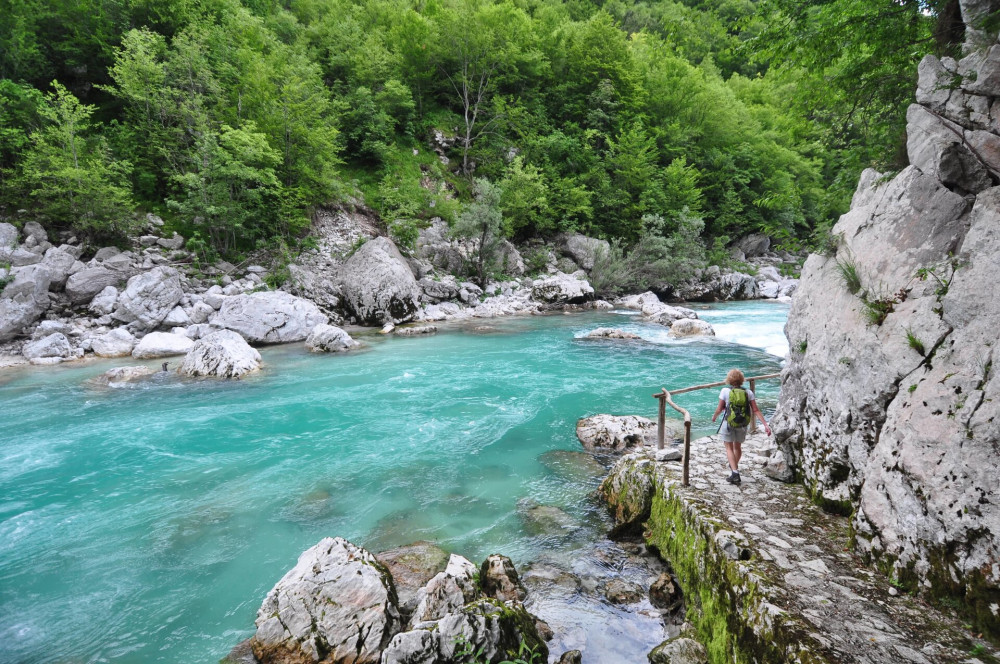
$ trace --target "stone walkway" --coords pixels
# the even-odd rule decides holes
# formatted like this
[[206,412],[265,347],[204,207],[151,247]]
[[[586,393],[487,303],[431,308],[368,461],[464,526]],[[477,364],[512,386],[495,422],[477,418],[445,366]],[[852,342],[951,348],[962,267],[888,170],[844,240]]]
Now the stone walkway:
[[[648,535],[655,542],[658,529],[664,557],[675,539],[702,557],[690,568],[704,579],[685,579],[679,564],[671,560],[688,596],[692,596],[691,582],[713,585],[728,596],[721,598],[729,631],[738,652],[746,647],[751,661],[774,661],[765,644],[780,645],[785,661],[883,663],[983,662],[1000,661],[997,648],[978,638],[955,615],[937,610],[920,599],[899,591],[884,577],[866,568],[848,549],[848,519],[827,513],[811,503],[802,486],[785,484],[769,479],[762,470],[774,442],[762,434],[748,437],[741,466],[742,485],[727,484],[728,469],[722,444],[716,436],[693,441],[689,488],[680,486],[680,462],[654,460],[652,448],[624,458],[617,468],[630,457],[634,468],[653,469],[653,486],[660,499],[653,499]],[[749,642],[759,638],[764,651]],[[712,574],[713,566],[727,569]]]

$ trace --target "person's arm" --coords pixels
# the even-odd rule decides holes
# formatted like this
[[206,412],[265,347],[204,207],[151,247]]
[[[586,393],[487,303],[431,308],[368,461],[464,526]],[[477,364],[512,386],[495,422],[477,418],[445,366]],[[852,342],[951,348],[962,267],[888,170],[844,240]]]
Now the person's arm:
[[759,409],[757,405],[756,400],[751,401],[751,406],[752,410],[755,415],[763,424],[767,435],[771,435],[771,430],[763,415]]
[[719,414],[725,410],[726,405],[724,400],[720,399],[716,410],[711,419],[713,423],[715,422]]

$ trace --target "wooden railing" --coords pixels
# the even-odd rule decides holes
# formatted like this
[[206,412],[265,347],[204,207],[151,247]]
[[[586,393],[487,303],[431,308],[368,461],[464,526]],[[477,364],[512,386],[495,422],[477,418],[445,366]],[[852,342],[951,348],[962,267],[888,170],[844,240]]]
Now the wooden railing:
[[[669,391],[663,388],[661,392],[651,396],[659,400],[657,449],[662,450],[664,446],[666,410],[667,403],[684,417],[684,447],[682,465],[682,486],[689,486],[689,468],[691,433],[691,418],[689,412],[675,404],[672,400],[672,396],[688,392],[716,387],[728,386],[726,381],[700,385]],[[776,373],[748,378],[750,391],[755,391],[756,381],[780,377],[780,373]],[[752,416],[750,426],[750,433],[756,432],[756,419]]]

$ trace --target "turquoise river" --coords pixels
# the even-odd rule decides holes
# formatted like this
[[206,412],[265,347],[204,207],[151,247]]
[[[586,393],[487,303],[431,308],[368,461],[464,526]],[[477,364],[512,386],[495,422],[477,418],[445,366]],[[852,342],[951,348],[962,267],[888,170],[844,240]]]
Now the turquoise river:
[[[716,327],[718,338],[684,342],[670,339],[662,327],[641,322],[632,312],[581,313],[477,321],[422,338],[362,337],[367,349],[348,355],[310,356],[300,344],[264,349],[264,371],[243,381],[185,380],[172,373],[123,389],[98,389],[89,379],[129,361],[113,360],[51,368],[14,368],[0,372],[0,663],[102,663],[214,663],[252,632],[255,613],[267,592],[304,550],[326,536],[342,536],[376,551],[427,539],[478,563],[491,552],[505,553],[522,569],[547,555],[595,565],[610,558],[587,554],[607,531],[607,517],[590,495],[602,477],[592,466],[567,464],[581,448],[574,434],[577,418],[598,413],[656,415],[655,391],[720,380],[732,365],[756,375],[778,371],[787,348],[782,332],[788,306],[769,301],[702,307],[698,312]],[[656,619],[625,615],[628,609],[569,597],[534,607],[556,630],[558,645],[583,648],[586,662],[645,661],[644,653],[665,637]],[[556,532],[526,526],[524,501],[561,508],[572,522]],[[717,391],[684,394],[698,433],[707,435]],[[580,337],[602,325],[640,333],[644,341],[592,341]],[[776,403],[777,380],[759,386],[759,402],[768,415]]]

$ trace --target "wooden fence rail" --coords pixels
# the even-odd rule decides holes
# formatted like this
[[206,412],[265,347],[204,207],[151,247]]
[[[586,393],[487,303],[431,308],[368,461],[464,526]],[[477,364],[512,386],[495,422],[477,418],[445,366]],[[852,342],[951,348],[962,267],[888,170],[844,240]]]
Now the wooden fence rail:
[[[726,381],[700,385],[669,391],[663,388],[660,393],[651,395],[659,400],[657,449],[662,450],[664,446],[666,409],[667,403],[684,417],[684,446],[682,466],[682,486],[689,486],[689,468],[691,433],[691,420],[690,413],[673,402],[672,396],[688,392],[716,387],[727,386]],[[756,380],[770,379],[780,377],[780,373],[776,373],[748,378],[750,391],[755,391]],[[750,425],[750,433],[756,432],[756,419],[752,417]]]

